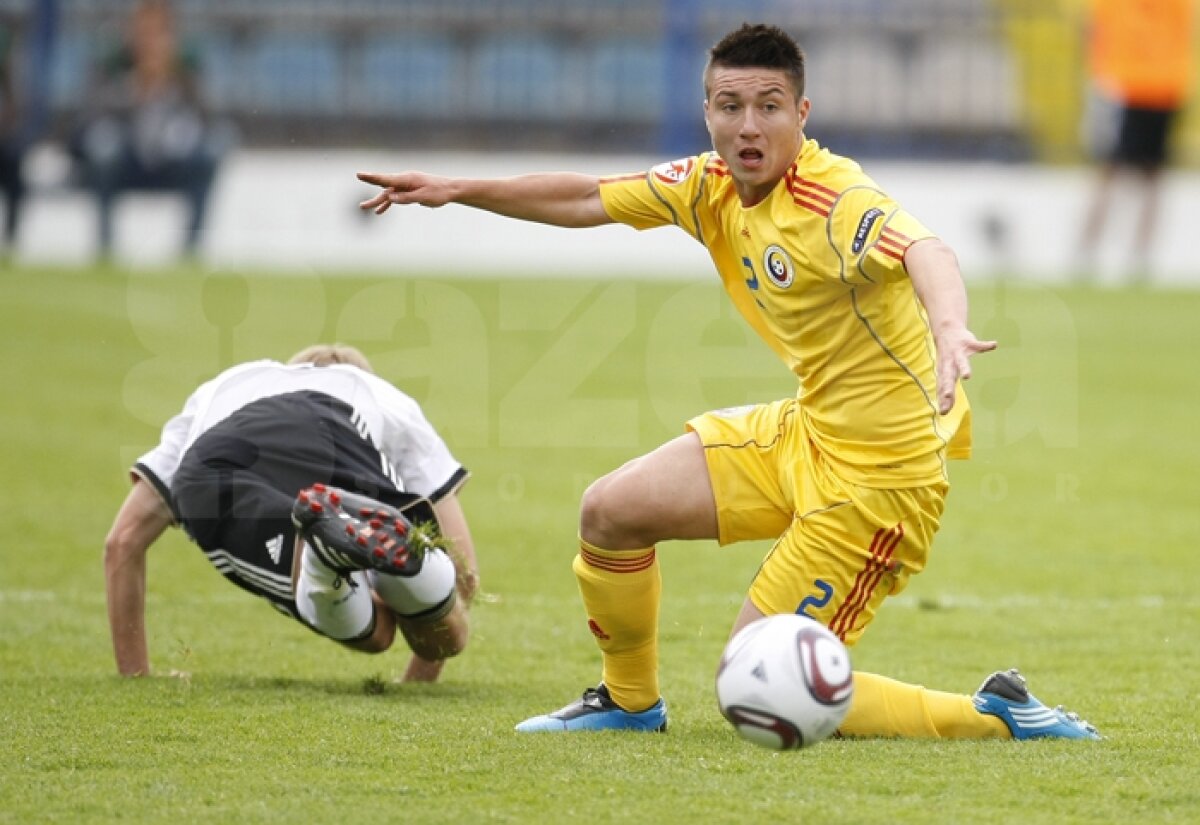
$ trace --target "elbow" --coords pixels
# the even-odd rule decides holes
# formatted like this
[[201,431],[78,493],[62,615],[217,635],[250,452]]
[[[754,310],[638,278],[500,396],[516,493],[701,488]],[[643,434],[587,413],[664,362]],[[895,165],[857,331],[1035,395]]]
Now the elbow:
[[109,532],[105,539],[104,546],[104,553],[103,558],[106,571],[118,566],[120,560],[127,551],[125,541],[118,531],[114,530]]
[[140,545],[131,531],[114,528],[107,535],[105,539],[103,560],[106,574],[110,575],[123,567],[139,555]]
[[936,252],[945,263],[947,265],[954,268],[956,271],[960,268],[959,261],[956,253],[952,247],[946,243],[938,239],[934,248]]

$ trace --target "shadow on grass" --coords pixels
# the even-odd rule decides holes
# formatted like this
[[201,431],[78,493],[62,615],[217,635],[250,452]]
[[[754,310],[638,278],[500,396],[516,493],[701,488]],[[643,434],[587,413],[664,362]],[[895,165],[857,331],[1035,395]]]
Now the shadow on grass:
[[479,693],[480,686],[454,683],[401,683],[379,674],[365,677],[349,676],[342,678],[308,678],[281,676],[259,676],[244,674],[201,674],[188,680],[193,687],[226,692],[242,692],[264,694],[320,694],[343,697],[359,696],[417,700],[459,699]]
[[274,696],[293,699],[305,696],[361,697],[423,702],[456,701],[485,695],[498,689],[497,685],[477,682],[401,683],[382,675],[311,678],[240,673],[203,672],[192,674],[160,674],[130,679],[111,674],[90,677],[80,675],[55,677],[52,688],[47,687],[44,675],[6,678],[2,681],[6,689],[15,695],[68,696],[80,699],[114,695],[114,691],[134,695],[166,697],[209,694],[218,695],[255,694],[263,698]]

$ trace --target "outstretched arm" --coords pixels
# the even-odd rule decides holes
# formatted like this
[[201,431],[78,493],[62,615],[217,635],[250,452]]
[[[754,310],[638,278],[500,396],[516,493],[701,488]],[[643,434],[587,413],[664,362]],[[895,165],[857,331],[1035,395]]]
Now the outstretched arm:
[[153,543],[173,521],[170,511],[151,484],[137,480],[119,511],[106,539],[104,559],[107,603],[111,634],[118,672],[124,676],[146,675],[150,672],[145,631],[145,603],[146,553]]
[[943,415],[953,408],[957,381],[971,378],[969,358],[974,354],[996,349],[996,341],[979,341],[967,327],[968,302],[957,259],[951,248],[938,239],[930,238],[915,242],[907,250],[904,261],[915,290],[928,316],[937,351],[936,375],[938,407]]
[[440,177],[418,172],[405,172],[396,174],[358,173],[359,180],[382,188],[375,196],[360,203],[360,208],[382,214],[394,204],[415,204],[435,208],[450,203],[456,203],[519,219],[572,228],[596,226],[613,222],[605,212],[600,198],[598,177],[574,173],[538,173],[503,179],[473,179]]

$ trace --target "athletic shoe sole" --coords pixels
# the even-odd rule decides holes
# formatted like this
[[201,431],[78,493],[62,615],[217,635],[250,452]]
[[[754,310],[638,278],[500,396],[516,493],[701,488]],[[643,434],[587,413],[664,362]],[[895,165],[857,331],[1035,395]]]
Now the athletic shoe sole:
[[394,575],[413,575],[421,566],[421,553],[413,553],[410,544],[413,531],[412,524],[397,509],[371,498],[323,484],[316,484],[299,492],[293,506],[292,519],[301,535],[326,565],[335,570],[371,569]]

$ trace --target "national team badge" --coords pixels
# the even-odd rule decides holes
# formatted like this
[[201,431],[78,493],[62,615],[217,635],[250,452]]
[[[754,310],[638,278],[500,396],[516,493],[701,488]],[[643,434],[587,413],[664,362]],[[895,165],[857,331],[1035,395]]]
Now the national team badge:
[[763,259],[763,266],[767,276],[772,283],[781,288],[786,288],[793,283],[795,270],[793,263],[784,249],[776,245],[771,245],[766,249]]
[[667,185],[676,185],[685,181],[693,172],[695,165],[694,159],[690,157],[656,165],[651,171],[655,178],[660,182]]

